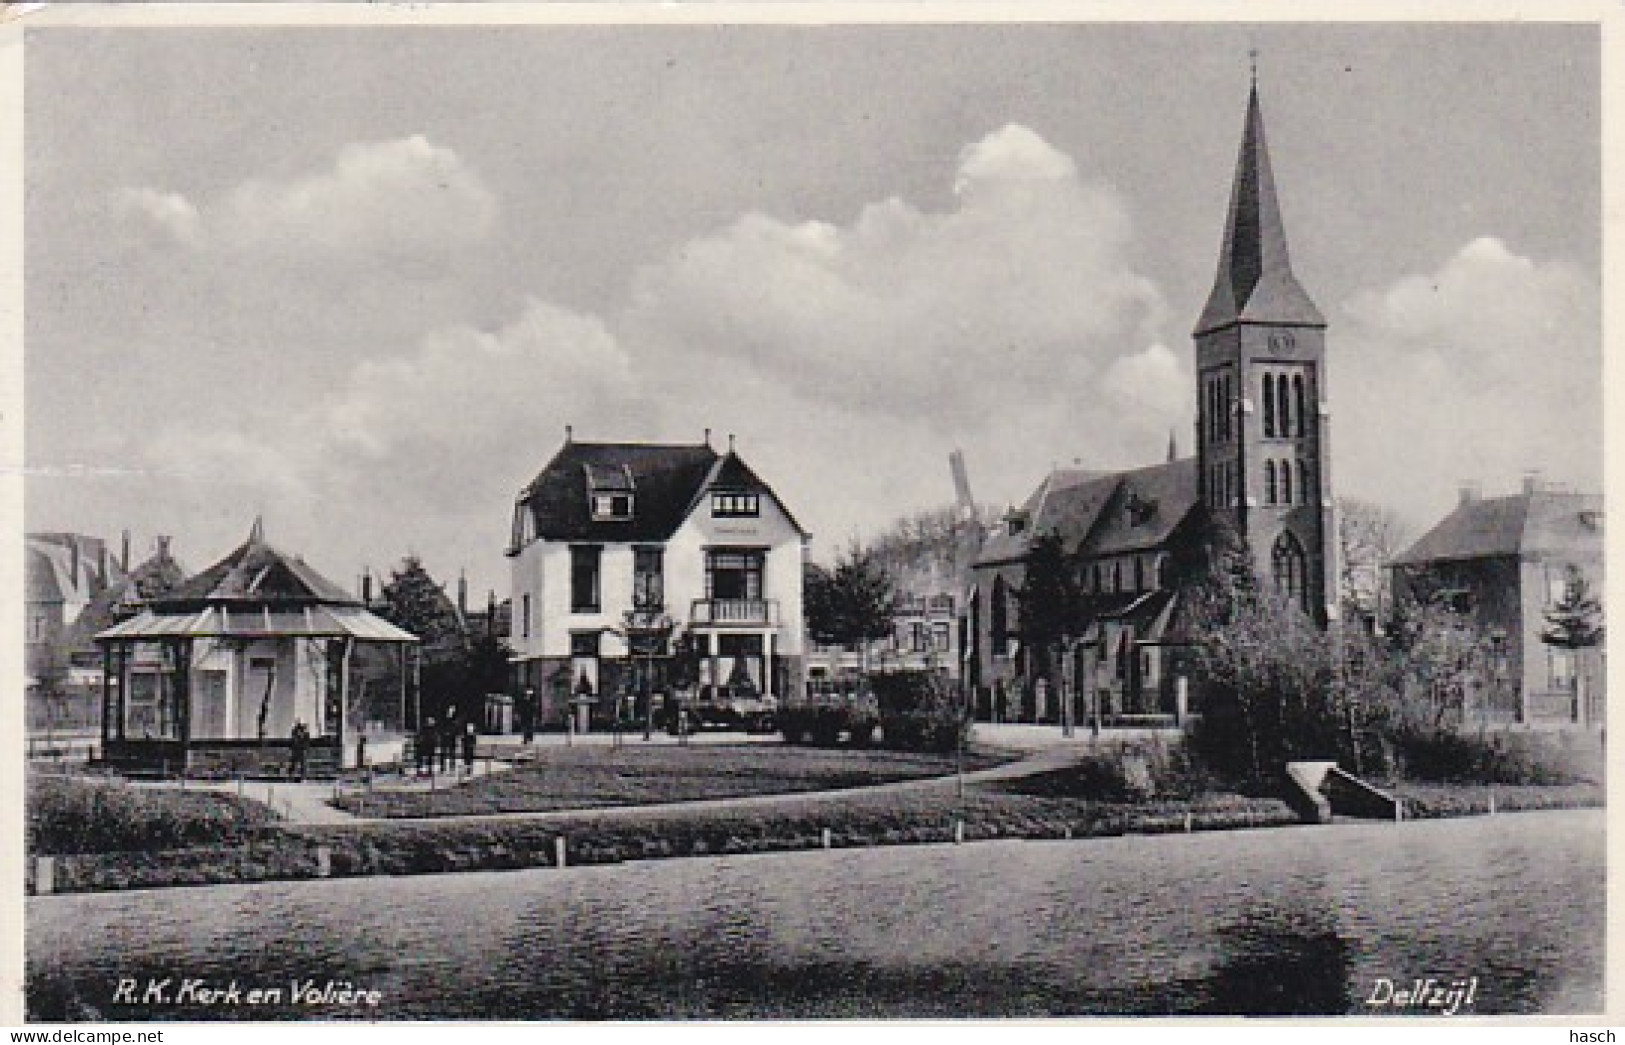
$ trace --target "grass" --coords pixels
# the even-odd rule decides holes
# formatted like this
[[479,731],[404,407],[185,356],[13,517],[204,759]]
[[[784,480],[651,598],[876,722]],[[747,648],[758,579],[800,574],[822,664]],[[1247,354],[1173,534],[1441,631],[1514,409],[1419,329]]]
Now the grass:
[[1407,818],[1422,819],[1478,815],[1490,812],[1492,795],[1496,812],[1504,812],[1601,807],[1605,805],[1605,789],[1601,784],[1590,782],[1555,785],[1454,784],[1427,782],[1402,782],[1394,789],[1402,800]]
[[[1107,767],[1088,766],[966,786],[962,799],[952,778],[930,780],[908,790],[863,791],[820,797],[792,794],[745,808],[696,809],[667,804],[633,810],[573,809],[550,817],[437,822],[385,820],[330,826],[274,824],[264,807],[229,796],[54,779],[30,783],[30,852],[58,855],[54,887],[61,892],[316,878],[323,849],[331,876],[394,875],[552,866],[562,837],[570,864],[609,864],[632,860],[815,849],[823,846],[850,847],[950,842],[959,821],[964,840],[1074,838],[1289,825],[1300,821],[1281,799],[1206,789],[1186,797],[1148,797],[1131,793]],[[657,781],[689,781],[678,786],[731,787],[762,759],[789,754],[798,770],[782,769],[776,787],[787,779],[822,789],[846,772],[870,774],[942,772],[930,756],[768,749],[751,758],[736,748],[708,761],[699,747],[638,763],[648,773],[621,787],[649,788]],[[1490,788],[1484,785],[1403,783],[1399,790],[1411,817],[1462,816],[1488,811]],[[1601,806],[1601,786],[1495,786],[1497,811]],[[110,827],[134,809],[141,813],[129,822],[158,830],[137,847],[129,831]],[[70,809],[96,810],[86,821],[103,827],[75,832],[62,822]],[[603,771],[591,750],[575,749],[570,756]],[[47,795],[48,816],[35,813],[37,794]],[[55,838],[56,848],[35,848]]]
[[[760,744],[740,745],[644,746],[632,740],[621,748],[587,747],[539,749],[535,760],[510,770],[437,791],[375,791],[369,794],[342,796],[335,805],[373,818],[422,817],[580,809],[867,787],[875,784],[942,776],[955,772],[954,757],[864,749],[820,749]],[[1011,758],[972,752],[965,757],[966,770],[985,768]]]
[[832,848],[948,842],[955,838],[955,820],[962,820],[965,841],[999,838],[1053,839],[1278,825],[1297,821],[1283,802],[1230,795],[1206,795],[1190,801],[1132,802],[1026,795],[991,786],[968,786],[962,803],[953,780],[940,780],[901,792],[861,792],[826,798],[790,795],[769,804],[740,809],[645,808],[634,813],[581,810],[542,820],[423,822],[378,821],[348,825],[283,825],[266,838],[234,845],[193,847],[162,854],[91,854],[60,859],[56,871],[58,892],[316,877],[318,847],[328,850],[332,876],[390,875],[553,866],[556,839],[565,838],[568,864],[603,864],[642,859],[820,849],[826,829]]

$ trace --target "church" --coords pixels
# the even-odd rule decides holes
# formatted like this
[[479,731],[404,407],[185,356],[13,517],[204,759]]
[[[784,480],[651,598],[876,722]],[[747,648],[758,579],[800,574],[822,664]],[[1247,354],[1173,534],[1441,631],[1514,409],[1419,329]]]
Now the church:
[[[984,545],[975,563],[966,626],[972,642],[965,674],[982,720],[1172,726],[1198,709],[1189,690],[1188,647],[1180,626],[1180,552],[1201,539],[1216,519],[1226,521],[1247,540],[1257,573],[1322,625],[1336,615],[1337,585],[1325,370],[1325,320],[1292,270],[1256,81],[1250,90],[1213,289],[1194,327],[1196,418],[1194,457],[1179,457],[1171,439],[1167,461],[1125,472],[1055,469]],[[1084,595],[1084,626],[1057,666],[1042,663],[1043,651],[1024,647],[1019,602],[1040,539],[1056,537]]]

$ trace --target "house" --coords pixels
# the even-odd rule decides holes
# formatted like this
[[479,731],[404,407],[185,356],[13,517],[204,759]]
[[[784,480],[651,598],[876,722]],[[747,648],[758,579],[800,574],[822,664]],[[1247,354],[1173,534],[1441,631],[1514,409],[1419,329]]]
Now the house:
[[1400,598],[1440,599],[1482,628],[1492,644],[1497,680],[1474,711],[1481,724],[1496,726],[1604,726],[1605,717],[1605,654],[1602,646],[1570,650],[1543,642],[1550,610],[1566,596],[1572,569],[1585,579],[1592,593],[1600,598],[1604,582],[1603,498],[1599,495],[1568,492],[1546,486],[1531,475],[1517,495],[1483,498],[1473,486],[1463,487],[1457,507],[1393,561],[1394,590]]
[[510,637],[522,714],[533,713],[539,725],[559,725],[571,714],[585,727],[644,712],[655,694],[682,693],[699,700],[774,699],[802,687],[805,649],[801,590],[807,534],[780,499],[733,448],[719,454],[707,441],[697,444],[601,443],[575,441],[568,428],[565,443],[516,500],[511,543],[512,577]]
[[[984,545],[976,564],[968,630],[975,650],[968,678],[979,717],[1038,722],[1171,723],[1195,709],[1182,656],[1191,641],[1181,622],[1179,563],[1191,561],[1183,552],[1219,522],[1235,530],[1250,548],[1256,573],[1322,625],[1337,615],[1337,581],[1324,361],[1326,322],[1292,271],[1256,84],[1249,95],[1214,286],[1194,329],[1197,383],[1195,456],[1179,459],[1172,439],[1166,462],[1129,471],[1105,472],[1074,467],[1054,470]],[[1031,647],[1019,610],[1039,539],[1054,536],[1083,596],[1084,621],[1067,642],[1062,664],[1046,663],[1053,651]]]
[[223,559],[168,592],[148,600],[136,614],[95,636],[103,654],[101,742],[103,762],[127,770],[190,773],[279,771],[287,765],[292,727],[303,722],[310,735],[310,762],[315,769],[357,764],[360,759],[357,742],[365,735],[373,759],[400,743],[417,718],[407,686],[387,691],[352,667],[357,644],[391,645],[403,661],[417,638],[378,617],[299,558],[270,547],[257,521],[246,541]]

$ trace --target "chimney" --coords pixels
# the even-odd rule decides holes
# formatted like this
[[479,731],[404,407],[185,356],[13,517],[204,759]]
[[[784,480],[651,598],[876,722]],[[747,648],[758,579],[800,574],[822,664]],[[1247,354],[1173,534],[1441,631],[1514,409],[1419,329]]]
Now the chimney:
[[732,454],[735,452],[735,436],[733,433],[729,433],[728,438],[728,445],[729,453]]
[[361,582],[361,598],[364,605],[369,607],[373,604],[372,585],[372,578],[369,568],[363,572]]
[[167,535],[160,535],[155,538],[156,546],[156,550],[155,557],[160,560],[165,560],[169,559],[170,555],[169,551],[171,536]]
[[573,425],[569,424],[565,424],[565,436],[567,445],[573,441]]
[[1542,490],[1542,472],[1538,470],[1526,470],[1523,476],[1522,491],[1525,496],[1536,494]]
[[130,570],[130,543],[131,537],[129,529],[125,528],[122,532],[122,543],[120,563],[122,571],[128,574]]
[[1464,506],[1477,501],[1480,497],[1480,491],[1479,484],[1475,481],[1464,481],[1459,487],[1459,506]]
[[467,613],[467,598],[468,588],[465,570],[460,570],[458,583],[457,606],[459,615],[466,619]]
[[708,427],[704,429],[704,443],[707,448],[709,448],[711,444],[711,436],[712,432],[711,428]]
[[71,553],[70,562],[70,577],[72,586],[77,590],[80,584],[80,562],[81,556],[79,539],[77,535],[69,535],[69,544]]
[[98,568],[98,581],[104,588],[108,582],[108,558],[106,542],[101,540],[98,544],[98,554],[97,558]]

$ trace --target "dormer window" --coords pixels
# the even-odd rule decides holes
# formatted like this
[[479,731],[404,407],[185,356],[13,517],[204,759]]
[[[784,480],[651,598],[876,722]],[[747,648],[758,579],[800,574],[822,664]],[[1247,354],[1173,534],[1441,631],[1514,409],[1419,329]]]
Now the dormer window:
[[712,515],[718,518],[727,518],[758,517],[760,513],[760,504],[759,495],[754,492],[719,492],[712,493]]
[[593,521],[628,521],[633,515],[635,484],[629,468],[625,465],[615,468],[587,465],[585,469],[589,492],[591,514]]
[[623,493],[608,494],[604,493],[594,493],[592,499],[592,516],[595,521],[622,521],[632,519],[633,498],[631,494]]

